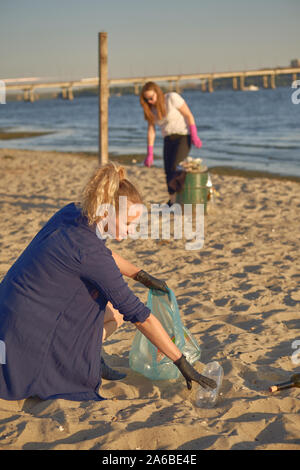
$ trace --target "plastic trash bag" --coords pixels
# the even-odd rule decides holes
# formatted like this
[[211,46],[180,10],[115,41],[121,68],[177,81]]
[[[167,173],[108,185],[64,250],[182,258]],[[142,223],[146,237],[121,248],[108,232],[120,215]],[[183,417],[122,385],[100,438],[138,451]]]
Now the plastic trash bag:
[[[171,290],[167,293],[157,290],[150,289],[148,296],[147,305],[153,314],[157,317],[172,340],[185,356],[188,361],[192,364],[200,358],[201,350],[195,339],[188,330],[182,323],[175,295]],[[163,355],[141,332],[137,331],[133,341],[129,356],[129,366],[135,371],[153,380],[161,380],[176,379],[180,377],[180,372],[174,364],[172,360]]]

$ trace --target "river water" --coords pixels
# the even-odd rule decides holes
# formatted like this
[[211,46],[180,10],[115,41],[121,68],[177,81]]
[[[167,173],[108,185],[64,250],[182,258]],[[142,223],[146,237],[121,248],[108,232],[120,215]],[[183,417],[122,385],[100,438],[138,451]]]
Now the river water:
[[[181,94],[193,112],[203,145],[201,149],[192,148],[190,155],[203,159],[207,166],[229,166],[241,169],[259,170],[284,175],[300,176],[300,104],[293,104],[292,97],[294,89],[282,87],[275,89],[261,89],[257,91],[247,91],[219,90],[212,93],[191,90],[185,91]],[[58,99],[41,99],[34,102],[10,101],[0,107],[0,128],[16,131],[54,131],[52,134],[32,138],[8,140],[0,140],[0,148],[21,148],[37,150],[80,151],[96,152],[98,148],[98,96],[75,97],[73,101]],[[110,96],[109,103],[109,152],[116,155],[123,154],[140,154],[146,152],[147,127],[138,97],[134,95]],[[158,127],[155,145],[156,164],[162,165],[162,151],[163,141]]]

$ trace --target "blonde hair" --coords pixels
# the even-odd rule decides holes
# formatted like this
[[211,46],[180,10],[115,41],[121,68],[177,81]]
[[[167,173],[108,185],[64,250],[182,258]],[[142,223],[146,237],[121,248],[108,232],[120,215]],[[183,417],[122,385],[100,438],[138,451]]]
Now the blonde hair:
[[155,92],[157,96],[157,100],[155,105],[158,120],[163,119],[167,114],[166,110],[165,99],[164,94],[162,90],[156,83],[152,82],[147,82],[143,87],[140,94],[140,103],[143,108],[144,113],[144,117],[149,123],[154,124],[155,122],[155,116],[151,109],[151,105],[145,101],[144,94],[147,91],[151,91],[151,90]]
[[117,214],[119,210],[119,196],[126,196],[131,203],[142,204],[142,198],[138,190],[126,177],[126,172],[125,168],[112,162],[110,162],[97,168],[92,175],[83,191],[81,204],[82,208],[82,213],[87,217],[89,226],[98,223],[101,218],[97,213],[99,206],[103,204],[110,204],[114,206]]

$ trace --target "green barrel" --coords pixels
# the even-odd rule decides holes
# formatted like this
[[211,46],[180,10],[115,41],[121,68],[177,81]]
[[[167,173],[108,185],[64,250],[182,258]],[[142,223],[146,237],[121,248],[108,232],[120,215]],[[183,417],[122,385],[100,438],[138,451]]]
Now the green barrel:
[[210,189],[207,185],[208,177],[208,169],[203,170],[205,171],[199,172],[187,172],[184,185],[181,191],[176,193],[176,202],[180,204],[204,204],[204,213],[207,214],[207,205],[208,197]]

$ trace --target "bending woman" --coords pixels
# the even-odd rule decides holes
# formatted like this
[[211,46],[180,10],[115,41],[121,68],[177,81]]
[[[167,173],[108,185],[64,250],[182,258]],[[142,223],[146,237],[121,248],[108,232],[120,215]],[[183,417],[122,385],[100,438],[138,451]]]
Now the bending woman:
[[[151,311],[134,295],[122,277],[126,275],[152,288],[167,290],[165,282],[155,278],[110,250],[105,244],[105,232],[111,230],[108,222],[105,226],[98,210],[103,204],[114,208],[116,213],[115,224],[115,238],[120,241],[128,231],[130,226],[125,224],[118,201],[120,196],[127,196],[128,206],[141,203],[140,193],[125,177],[124,169],[110,163],[97,169],[86,186],[81,204],[70,203],[56,213],[39,232],[9,270],[0,285],[0,340],[5,346],[5,359],[0,365],[0,398],[14,400],[37,396],[42,399],[59,398],[74,400],[102,400],[99,391],[102,377],[110,378],[110,372],[101,361],[102,342],[125,320],[132,322],[149,340],[177,365],[190,387],[193,380],[206,386],[216,385],[202,376],[189,364]],[[128,210],[128,223],[137,218],[130,215]]]
[[140,96],[140,102],[144,112],[144,117],[148,123],[147,146],[147,156],[144,162],[145,166],[150,167],[153,163],[153,150],[155,139],[155,124],[160,127],[164,140],[163,155],[167,186],[169,197],[168,206],[172,205],[176,199],[176,192],[181,190],[182,184],[179,179],[174,181],[176,174],[176,168],[179,162],[185,159],[188,155],[192,143],[198,148],[202,147],[202,142],[198,136],[194,118],[188,106],[183,98],[177,93],[173,92],[164,94],[161,88],[153,82],[147,82],[142,88]]

